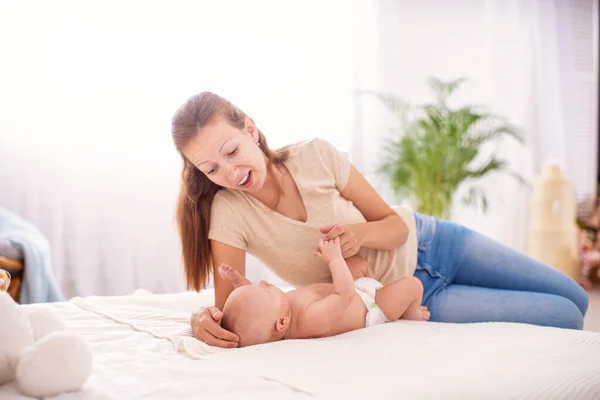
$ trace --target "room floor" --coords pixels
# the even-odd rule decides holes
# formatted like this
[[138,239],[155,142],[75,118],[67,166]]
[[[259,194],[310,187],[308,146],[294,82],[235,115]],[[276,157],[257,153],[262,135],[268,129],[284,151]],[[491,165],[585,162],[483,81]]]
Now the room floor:
[[593,291],[589,292],[589,307],[584,322],[584,329],[590,331],[600,332],[600,288],[596,287]]

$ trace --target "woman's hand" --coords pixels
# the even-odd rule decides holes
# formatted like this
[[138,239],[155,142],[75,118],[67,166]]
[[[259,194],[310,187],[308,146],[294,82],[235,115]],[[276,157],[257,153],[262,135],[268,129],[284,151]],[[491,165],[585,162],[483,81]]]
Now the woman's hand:
[[343,257],[348,258],[358,253],[365,240],[363,232],[360,228],[360,224],[338,224],[320,228],[320,232],[326,236],[322,237],[324,241],[332,240],[338,237]]
[[194,313],[191,318],[191,325],[193,334],[195,338],[209,345],[224,348],[233,348],[238,346],[239,338],[234,334],[221,327],[221,319],[223,315],[222,311],[216,307],[210,306]]

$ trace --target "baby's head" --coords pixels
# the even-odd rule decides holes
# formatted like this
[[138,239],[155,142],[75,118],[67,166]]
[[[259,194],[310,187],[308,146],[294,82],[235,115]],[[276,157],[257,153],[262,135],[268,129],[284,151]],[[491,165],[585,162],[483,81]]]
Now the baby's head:
[[278,288],[261,280],[260,285],[244,285],[235,289],[228,298],[223,309],[222,327],[240,337],[239,347],[266,343],[281,340],[289,330],[291,319],[291,309],[288,297]]

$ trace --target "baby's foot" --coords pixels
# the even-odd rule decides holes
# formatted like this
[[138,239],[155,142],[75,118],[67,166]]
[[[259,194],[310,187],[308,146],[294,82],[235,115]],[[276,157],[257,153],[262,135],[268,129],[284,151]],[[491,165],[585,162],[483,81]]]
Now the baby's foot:
[[415,307],[417,308],[411,310],[411,309],[407,310],[402,316],[403,317],[400,318],[409,320],[426,321],[430,319],[430,313],[427,308],[426,306],[422,306],[418,307]]
[[219,274],[225,279],[230,281],[233,285],[236,288],[240,286],[252,284],[236,270],[232,267],[223,263],[219,268]]

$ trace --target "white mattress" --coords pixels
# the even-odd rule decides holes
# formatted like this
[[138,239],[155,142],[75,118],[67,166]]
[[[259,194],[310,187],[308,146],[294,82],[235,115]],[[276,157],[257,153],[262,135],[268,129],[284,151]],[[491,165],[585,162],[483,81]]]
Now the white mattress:
[[[278,382],[267,380],[252,373],[236,372],[208,361],[196,360],[175,351],[173,345],[167,340],[157,338],[147,333],[137,331],[126,325],[117,323],[100,315],[84,310],[70,302],[47,305],[25,306],[29,308],[48,307],[60,314],[71,328],[82,334],[94,351],[94,366],[92,374],[82,391],[44,399],[77,400],[127,400],[146,399],[150,400],[227,399],[244,399],[250,397],[264,399],[306,399],[312,397],[293,390]],[[0,399],[32,399],[18,394],[13,383],[0,386]]]
[[[188,312],[212,301],[212,292],[154,295],[141,291],[132,296],[74,299],[68,303],[28,307],[49,307],[61,314],[70,327],[82,333],[94,350],[95,364],[92,376],[82,392],[57,397],[64,399],[177,399],[281,398],[285,399],[318,397],[334,398],[481,399],[600,399],[600,334],[515,324],[447,324],[400,321],[357,331],[331,338],[280,342],[251,348],[226,350],[208,347],[189,337]],[[0,400],[16,394],[13,386],[0,387]]]

